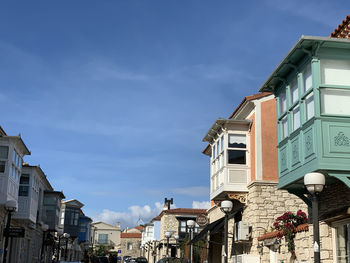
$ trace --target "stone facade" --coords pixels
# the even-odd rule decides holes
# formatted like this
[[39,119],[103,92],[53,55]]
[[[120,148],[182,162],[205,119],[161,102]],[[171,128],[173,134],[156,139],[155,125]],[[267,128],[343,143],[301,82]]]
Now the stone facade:
[[141,256],[141,247],[140,249],[141,243],[141,234],[135,233],[122,233],[121,235],[121,239],[120,248],[122,253],[121,254],[122,257],[126,256],[130,256],[134,258]]

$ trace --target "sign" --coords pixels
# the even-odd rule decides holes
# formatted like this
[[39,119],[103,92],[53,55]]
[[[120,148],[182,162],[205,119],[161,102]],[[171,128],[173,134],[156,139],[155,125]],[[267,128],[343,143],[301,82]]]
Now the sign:
[[208,223],[208,219],[206,215],[202,214],[201,214],[197,216],[196,221],[198,225],[202,227],[206,225]]
[[117,253],[121,253],[121,250],[118,250]]
[[10,228],[9,231],[5,231],[4,235],[10,237],[16,237],[20,238],[25,236],[25,229],[22,227],[12,227],[14,228]]

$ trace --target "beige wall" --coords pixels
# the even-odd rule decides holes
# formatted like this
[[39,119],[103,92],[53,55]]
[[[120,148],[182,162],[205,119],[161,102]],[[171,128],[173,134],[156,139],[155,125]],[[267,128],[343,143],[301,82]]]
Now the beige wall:
[[120,226],[113,226],[105,223],[99,222],[101,223],[96,223],[92,224],[93,230],[92,229],[93,237],[93,244],[94,246],[99,245],[98,242],[98,238],[99,234],[108,234],[109,245],[113,246],[115,248],[111,251],[116,251],[121,248],[120,247],[120,241],[121,243],[120,237],[121,231]]

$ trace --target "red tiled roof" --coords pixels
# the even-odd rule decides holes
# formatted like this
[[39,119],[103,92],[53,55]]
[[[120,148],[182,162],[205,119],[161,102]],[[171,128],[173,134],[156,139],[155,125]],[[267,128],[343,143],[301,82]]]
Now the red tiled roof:
[[121,233],[120,236],[122,238],[141,238],[142,236],[142,234],[140,233]]
[[338,27],[331,33],[330,37],[337,38],[350,38],[350,15],[348,15],[342,22],[342,23],[338,25]]
[[145,228],[143,226],[139,225],[140,226],[137,226],[134,228],[138,230],[141,231]]
[[[280,231],[274,231],[272,232],[266,233],[263,235],[259,237],[258,236],[258,241],[262,241],[268,239],[277,237],[277,236]],[[309,227],[308,228],[308,223],[307,223],[299,225],[296,229],[296,232],[304,232],[308,231]]]
[[159,221],[164,214],[170,214],[187,215],[192,215],[207,214],[207,210],[205,209],[200,209],[182,208],[175,208],[177,209],[164,210],[156,217],[151,220],[154,221]]

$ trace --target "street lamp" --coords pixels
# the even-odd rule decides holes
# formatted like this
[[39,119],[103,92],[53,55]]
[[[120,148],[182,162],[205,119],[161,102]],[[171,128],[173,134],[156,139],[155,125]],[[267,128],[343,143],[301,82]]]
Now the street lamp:
[[57,252],[56,256],[57,254],[56,258],[57,256],[57,261],[59,261],[60,251],[60,246],[61,236],[63,235],[63,231],[62,229],[58,229],[57,231],[58,241]]
[[44,262],[44,256],[45,242],[45,238],[46,232],[49,228],[50,227],[46,224],[42,224],[41,227],[41,228],[43,232],[42,244],[41,253],[41,261]]
[[4,251],[3,262],[6,263],[7,257],[7,249],[9,240],[9,236],[11,220],[12,213],[16,211],[17,209],[17,201],[13,200],[7,200],[5,204],[5,208],[8,213],[8,216],[5,231],[5,238]]
[[313,173],[307,173],[304,177],[304,184],[311,195],[312,207],[312,221],[313,225],[314,243],[314,262],[316,263],[320,263],[320,243],[319,230],[318,207],[318,197],[319,193],[323,190],[325,183],[325,176],[321,173],[315,172],[311,172]]
[[66,240],[65,249],[65,261],[67,261],[68,253],[68,240],[70,236],[70,234],[66,233],[64,233],[63,236]]
[[221,208],[220,206],[221,211],[225,213],[225,226],[224,233],[225,249],[224,254],[225,252],[224,259],[224,263],[227,263],[228,261],[228,216],[232,209],[233,205],[233,204],[231,201],[227,200],[221,202]]
[[178,257],[178,246],[179,234],[178,236],[177,234],[173,236],[175,240],[176,244],[175,245],[176,257]]
[[166,256],[169,257],[168,249],[169,247],[169,240],[172,234],[172,232],[168,231],[165,233],[165,236],[167,240],[167,241]]
[[[187,220],[186,224],[190,231],[190,242],[193,238],[193,230],[195,226],[195,221],[193,220]],[[190,263],[194,262],[193,261],[193,246],[191,241],[190,246]]]

